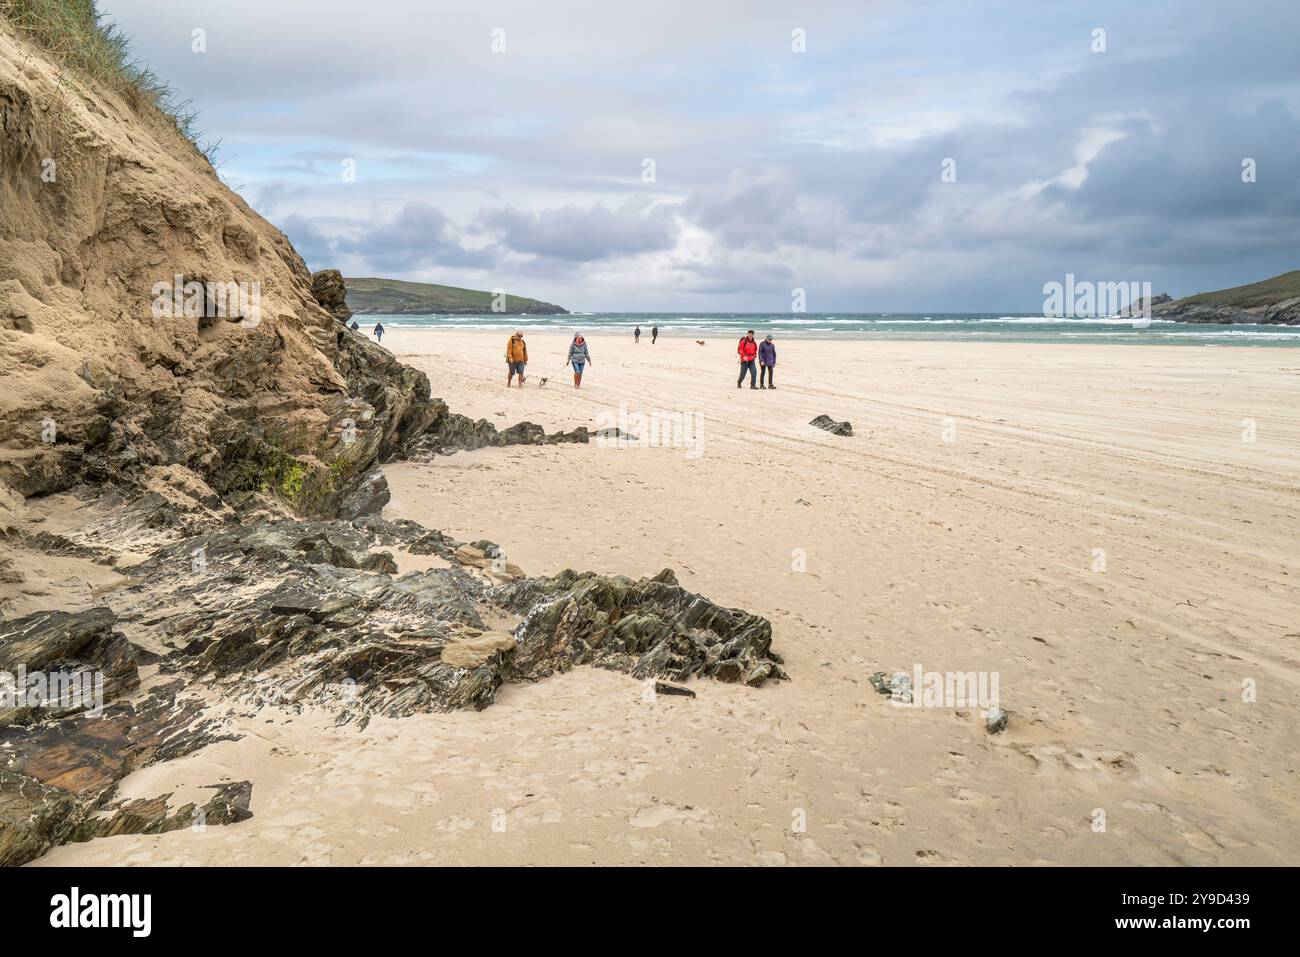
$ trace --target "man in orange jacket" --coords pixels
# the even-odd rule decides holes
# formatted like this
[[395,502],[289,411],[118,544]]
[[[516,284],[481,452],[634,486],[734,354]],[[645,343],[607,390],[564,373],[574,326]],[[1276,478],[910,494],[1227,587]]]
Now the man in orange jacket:
[[519,378],[519,387],[523,389],[525,380],[525,368],[528,357],[527,350],[522,331],[518,330],[508,341],[506,351],[506,358],[508,369],[507,389],[509,388],[516,372]]
[[758,345],[754,337],[754,332],[751,328],[739,341],[738,352],[740,360],[740,375],[737,381],[737,388],[741,388],[746,372],[750,375],[750,389],[757,389],[757,377],[755,360],[758,352]]

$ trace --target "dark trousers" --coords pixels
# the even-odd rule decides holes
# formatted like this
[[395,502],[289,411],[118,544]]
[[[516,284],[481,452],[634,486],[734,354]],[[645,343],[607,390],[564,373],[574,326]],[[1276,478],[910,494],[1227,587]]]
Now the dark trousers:
[[759,381],[761,385],[766,385],[774,387],[774,366],[762,365],[760,369]]
[[749,374],[751,387],[756,386],[756,364],[754,360],[741,361],[740,375],[737,382],[738,386],[743,382],[746,372]]

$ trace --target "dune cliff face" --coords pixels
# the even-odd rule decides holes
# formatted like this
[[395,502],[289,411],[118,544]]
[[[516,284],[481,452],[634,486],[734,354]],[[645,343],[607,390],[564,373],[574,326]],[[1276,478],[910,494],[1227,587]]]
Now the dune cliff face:
[[12,519],[21,499],[68,488],[82,480],[113,479],[172,496],[212,502],[243,490],[275,495],[299,511],[325,513],[372,463],[430,424],[445,407],[430,402],[427,379],[346,328],[312,298],[310,273],[285,237],[221,182],[208,163],[161,117],[136,113],[112,93],[91,87],[22,39],[0,18],[0,401],[0,503]]

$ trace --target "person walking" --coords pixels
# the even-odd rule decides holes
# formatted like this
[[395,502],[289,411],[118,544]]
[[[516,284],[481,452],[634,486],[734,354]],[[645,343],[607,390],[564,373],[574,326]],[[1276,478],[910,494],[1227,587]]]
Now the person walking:
[[377,340],[377,341],[382,342],[382,338],[385,331],[381,321],[377,321],[373,331],[373,334]]
[[639,324],[635,327],[634,334],[634,341],[639,345],[639,340],[641,336],[641,332]]
[[582,334],[578,333],[571,344],[568,355],[568,364],[572,365],[574,377],[574,388],[580,388],[584,367],[591,362],[588,347]]
[[519,380],[519,388],[523,388],[525,380],[525,368],[528,358],[527,349],[522,330],[517,330],[513,336],[508,340],[506,351],[506,358],[508,369],[507,389],[509,388],[513,378],[517,373]]
[[772,335],[767,335],[764,341],[759,345],[758,356],[760,369],[759,382],[759,388],[769,388],[775,391],[774,376],[774,369],[776,362],[776,349]]
[[750,375],[750,389],[757,389],[755,361],[758,349],[758,345],[754,337],[754,332],[751,328],[740,340],[738,346],[738,353],[740,360],[740,373],[737,383],[737,388],[741,388],[746,372]]
[[657,339],[658,333],[658,329],[657,325],[654,325],[651,330],[652,340],[653,345]]

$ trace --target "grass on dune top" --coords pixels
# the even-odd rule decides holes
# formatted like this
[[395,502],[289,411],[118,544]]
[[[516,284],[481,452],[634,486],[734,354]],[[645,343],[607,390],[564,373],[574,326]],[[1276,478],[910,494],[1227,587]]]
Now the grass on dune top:
[[188,102],[178,101],[169,86],[143,63],[131,57],[129,37],[97,11],[94,0],[0,0],[0,14],[12,24],[22,36],[52,54],[57,60],[80,73],[94,83],[112,90],[138,111],[155,110],[166,120],[210,162],[217,144],[199,145],[195,128],[196,112],[188,108]]

